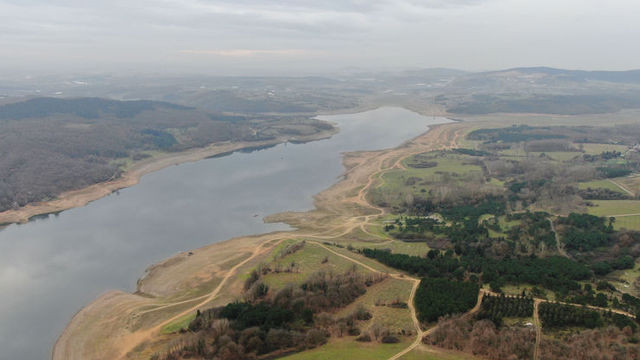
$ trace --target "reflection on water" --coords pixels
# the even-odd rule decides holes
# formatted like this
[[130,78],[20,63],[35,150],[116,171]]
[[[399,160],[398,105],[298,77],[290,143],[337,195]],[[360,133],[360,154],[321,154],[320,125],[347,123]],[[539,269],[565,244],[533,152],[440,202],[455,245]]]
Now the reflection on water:
[[287,210],[306,210],[312,207],[312,196],[334,183],[343,171],[339,153],[346,151],[379,149],[393,147],[427,130],[427,125],[448,122],[442,118],[429,118],[398,108],[384,108],[363,113],[320,117],[338,124],[342,131],[330,139],[304,144],[283,144],[258,151],[238,152],[229,155],[171,167],[144,177],[138,185],[94,202],[85,207],[45,216],[24,225],[12,225],[0,232],[0,341],[0,359],[48,359],[54,341],[74,313],[108,289],[134,290],[136,281],[147,266],[178,252],[237,236],[287,229],[285,224],[264,224],[261,219],[266,215]]

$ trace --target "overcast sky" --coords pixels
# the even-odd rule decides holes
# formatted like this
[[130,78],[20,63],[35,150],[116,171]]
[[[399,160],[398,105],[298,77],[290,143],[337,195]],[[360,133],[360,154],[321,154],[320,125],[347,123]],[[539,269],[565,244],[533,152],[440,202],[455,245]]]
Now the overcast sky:
[[133,71],[206,72],[220,74],[265,73],[298,74],[327,72],[352,67],[368,69],[393,69],[443,67],[476,70],[538,65],[584,69],[640,69],[640,0],[291,0],[274,1],[256,0],[0,0],[0,71]]

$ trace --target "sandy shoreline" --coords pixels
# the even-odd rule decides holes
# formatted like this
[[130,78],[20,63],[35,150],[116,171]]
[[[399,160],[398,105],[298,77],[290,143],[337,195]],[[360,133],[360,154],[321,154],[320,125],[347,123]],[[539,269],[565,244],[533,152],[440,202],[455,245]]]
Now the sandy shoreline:
[[257,147],[271,146],[290,141],[301,142],[309,142],[328,138],[337,133],[339,129],[335,128],[331,130],[322,131],[313,135],[281,137],[271,140],[247,142],[229,142],[215,143],[203,148],[198,148],[176,153],[166,153],[136,162],[120,177],[111,181],[94,184],[84,188],[65,192],[59,195],[56,199],[43,202],[32,203],[18,209],[0,212],[0,226],[18,223],[25,223],[35,216],[59,212],[73,208],[84,206],[91,202],[109,195],[118,190],[136,185],[144,175],[161,170],[170,166],[189,162],[193,162],[217,155],[221,155],[241,150]]

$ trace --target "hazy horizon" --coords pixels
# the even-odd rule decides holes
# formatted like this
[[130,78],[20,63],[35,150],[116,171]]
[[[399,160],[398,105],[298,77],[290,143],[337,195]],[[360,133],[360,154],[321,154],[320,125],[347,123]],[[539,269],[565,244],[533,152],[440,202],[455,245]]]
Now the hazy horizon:
[[332,1],[320,3],[298,0],[280,1],[276,4],[258,0],[140,0],[135,2],[118,0],[109,2],[72,0],[0,0],[0,53],[3,59],[0,69],[1,74],[121,72],[140,72],[166,74],[201,73],[217,75],[312,75],[357,68],[366,71],[430,68],[449,68],[470,71],[492,70],[517,67],[540,66],[586,70],[625,70],[639,68],[637,61],[640,49],[632,45],[640,33],[640,3],[628,0],[601,1],[591,0],[542,1],[510,0],[431,0]]

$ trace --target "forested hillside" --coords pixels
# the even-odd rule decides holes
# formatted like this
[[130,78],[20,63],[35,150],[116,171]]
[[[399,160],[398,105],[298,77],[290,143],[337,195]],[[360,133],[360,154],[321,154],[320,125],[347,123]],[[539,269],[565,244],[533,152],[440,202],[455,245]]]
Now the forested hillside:
[[192,108],[163,102],[147,101],[120,101],[96,98],[61,99],[57,98],[35,98],[24,101],[6,104],[0,107],[0,211],[23,206],[28,203],[50,199],[62,192],[83,187],[118,177],[125,166],[136,160],[151,156],[157,151],[177,151],[202,146],[221,141],[253,141],[274,139],[281,135],[310,135],[322,130],[331,129],[331,125],[315,120],[291,117],[287,118],[232,116],[219,113],[208,113]]

